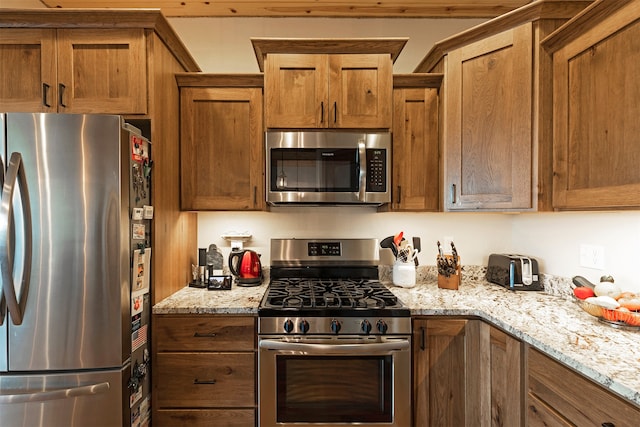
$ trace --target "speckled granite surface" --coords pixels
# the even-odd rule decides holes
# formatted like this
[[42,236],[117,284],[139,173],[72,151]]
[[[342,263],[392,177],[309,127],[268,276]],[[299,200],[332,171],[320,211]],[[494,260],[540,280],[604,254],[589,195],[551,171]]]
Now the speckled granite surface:
[[[640,407],[640,331],[614,328],[599,321],[579,308],[570,298],[569,280],[562,278],[542,276],[545,292],[513,292],[486,282],[483,267],[464,267],[462,282],[458,290],[441,289],[437,287],[435,268],[427,266],[418,268],[417,280],[419,284],[412,288],[397,287],[390,284],[390,275],[386,268],[381,268],[381,278],[411,311],[413,315],[433,315],[474,316],[484,319],[606,387]],[[186,287],[153,307],[153,314],[203,313],[220,314],[257,314],[257,309],[266,288],[265,284],[255,287],[234,287],[228,291],[211,291]]]

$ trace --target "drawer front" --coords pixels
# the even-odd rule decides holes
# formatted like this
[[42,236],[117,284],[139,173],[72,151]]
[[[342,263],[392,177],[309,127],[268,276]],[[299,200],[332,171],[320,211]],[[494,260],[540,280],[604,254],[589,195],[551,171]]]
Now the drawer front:
[[256,347],[256,339],[255,318],[248,316],[239,317],[198,315],[155,315],[153,319],[154,338],[157,352],[186,351],[254,351]]
[[230,427],[252,427],[256,425],[254,409],[230,409],[208,410],[175,410],[158,410],[153,420],[153,425],[159,427],[173,427],[178,426],[201,427],[221,426]]
[[553,409],[560,418],[576,425],[602,425],[607,422],[617,426],[632,426],[637,425],[640,415],[640,409],[566,367],[535,350],[529,349],[528,356],[528,400],[527,404],[529,416],[537,411],[542,412],[542,408],[536,408],[542,403]]
[[189,408],[242,407],[252,407],[256,406],[255,389],[255,353],[184,353],[157,353],[156,358],[156,371],[154,389],[157,399],[158,408]]

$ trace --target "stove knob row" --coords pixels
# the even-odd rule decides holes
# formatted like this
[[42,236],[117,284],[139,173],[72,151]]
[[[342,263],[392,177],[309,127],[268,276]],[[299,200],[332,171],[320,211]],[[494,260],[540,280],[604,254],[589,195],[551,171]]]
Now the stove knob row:
[[[286,333],[290,333],[294,331],[294,322],[290,319],[286,319],[283,325],[284,330]],[[299,328],[301,333],[305,334],[309,331],[310,327],[309,322],[305,320],[301,320],[299,324]]]

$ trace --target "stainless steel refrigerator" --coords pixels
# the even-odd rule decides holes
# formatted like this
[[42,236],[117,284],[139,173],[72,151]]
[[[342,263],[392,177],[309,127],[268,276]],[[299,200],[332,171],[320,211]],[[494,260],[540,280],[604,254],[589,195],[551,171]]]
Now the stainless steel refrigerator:
[[152,207],[150,201],[150,142],[119,116],[96,115],[0,113],[0,142],[2,146],[2,198],[0,206],[0,264],[2,283],[0,298],[0,425],[5,427],[24,426],[100,426],[143,425],[148,422],[149,402],[149,375],[145,375],[148,361],[149,274]]

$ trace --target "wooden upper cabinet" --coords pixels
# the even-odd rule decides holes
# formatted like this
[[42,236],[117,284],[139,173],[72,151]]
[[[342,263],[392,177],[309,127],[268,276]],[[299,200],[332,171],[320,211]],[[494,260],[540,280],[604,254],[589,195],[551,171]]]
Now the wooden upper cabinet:
[[328,64],[326,55],[292,54],[274,54],[267,57],[265,63],[265,120],[267,128],[313,128],[326,127],[328,120]]
[[392,77],[392,62],[389,54],[268,54],[265,60],[265,121],[268,128],[391,128]]
[[180,114],[181,142],[181,207],[185,210],[260,210],[264,208],[264,169],[262,111],[262,87],[180,87],[181,109]]
[[443,181],[441,198],[444,210],[527,211],[545,211],[551,209],[552,159],[552,115],[553,109],[551,56],[540,44],[541,40],[589,5],[590,1],[555,1],[539,0],[437,43],[418,66],[415,72],[442,72],[444,76],[440,99],[442,174]]
[[450,52],[447,61],[447,83],[445,87],[447,103],[445,107],[445,206],[447,210],[470,209],[532,209],[532,134],[531,130],[532,86],[532,32],[531,23],[512,29]]
[[[414,83],[406,87],[398,87],[395,82],[399,76],[394,76],[393,107],[393,146],[392,211],[439,211],[439,170],[438,87],[415,87]],[[417,75],[403,76],[405,80],[419,80],[421,76]],[[439,87],[439,80],[435,80]]]
[[57,99],[56,70],[57,59],[56,54],[56,31],[51,29],[0,29],[0,68],[2,76],[0,80],[0,111],[7,112],[40,112],[55,111]]
[[0,32],[0,52],[2,59],[4,75],[9,76],[0,83],[0,103],[2,111],[29,112],[101,113],[126,114],[145,114],[147,110],[147,67],[144,28],[124,29],[39,29],[24,29],[2,28]]
[[553,135],[554,139],[554,156],[553,207],[560,210],[582,209],[640,208],[640,146],[638,138],[640,134],[640,76],[637,71],[640,60],[640,5],[632,1],[598,2],[547,39],[544,44],[553,53],[554,109]]

